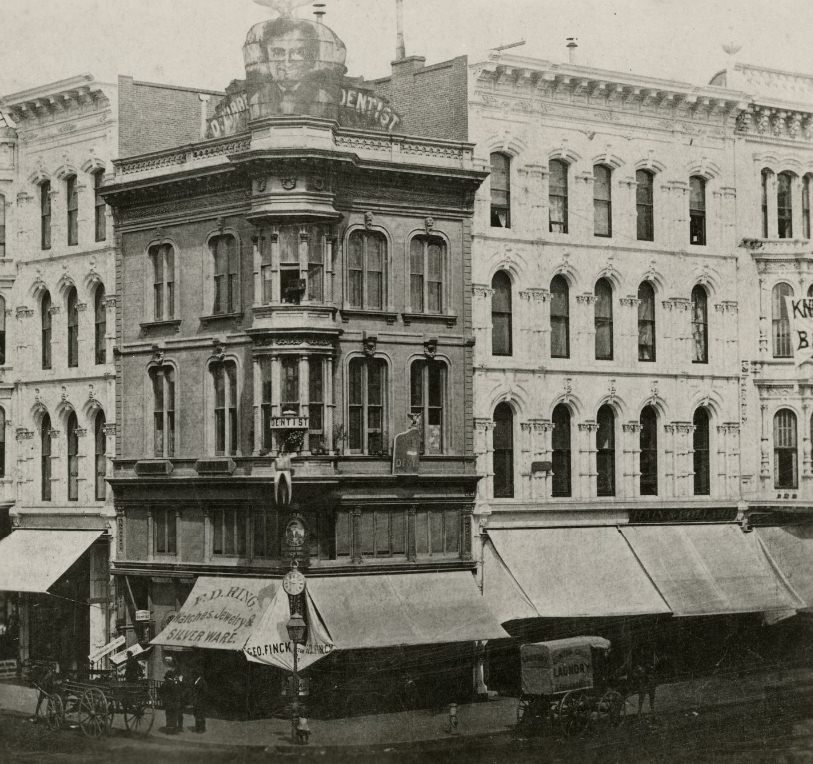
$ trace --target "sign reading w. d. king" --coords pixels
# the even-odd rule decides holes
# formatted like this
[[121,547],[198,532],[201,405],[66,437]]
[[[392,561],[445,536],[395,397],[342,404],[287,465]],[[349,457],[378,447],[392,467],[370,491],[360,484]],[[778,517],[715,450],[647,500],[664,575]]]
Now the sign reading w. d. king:
[[778,356],[788,356],[792,353],[795,363],[799,365],[807,361],[813,361],[813,297],[804,298],[784,297],[785,301],[788,323],[780,321],[778,326],[774,324],[774,354]]

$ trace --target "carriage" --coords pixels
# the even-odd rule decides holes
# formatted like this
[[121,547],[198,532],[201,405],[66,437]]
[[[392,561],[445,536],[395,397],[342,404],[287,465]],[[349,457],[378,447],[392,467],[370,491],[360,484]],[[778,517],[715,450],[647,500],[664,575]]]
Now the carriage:
[[582,735],[592,726],[620,726],[624,720],[626,708],[626,696],[610,681],[607,658],[612,643],[596,635],[570,638],[522,645],[520,649],[522,689],[517,710],[517,723],[524,728],[535,727],[570,736]]

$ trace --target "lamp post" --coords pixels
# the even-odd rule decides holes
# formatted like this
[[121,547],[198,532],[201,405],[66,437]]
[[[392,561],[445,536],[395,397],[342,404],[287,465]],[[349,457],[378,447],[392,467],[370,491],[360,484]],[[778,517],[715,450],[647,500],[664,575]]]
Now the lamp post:
[[306,624],[300,613],[294,613],[287,622],[286,627],[290,641],[293,643],[293,678],[292,685],[291,730],[291,739],[293,744],[297,744],[297,733],[296,735],[298,712],[299,684],[298,669],[298,645],[304,643],[305,639]]

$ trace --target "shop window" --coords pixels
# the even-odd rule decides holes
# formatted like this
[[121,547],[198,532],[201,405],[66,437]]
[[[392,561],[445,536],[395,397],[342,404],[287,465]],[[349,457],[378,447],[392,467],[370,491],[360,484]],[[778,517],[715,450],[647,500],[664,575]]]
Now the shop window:
[[636,201],[637,223],[637,241],[654,241],[654,174],[646,170],[637,170],[636,175]]
[[281,412],[283,416],[297,416],[300,412],[299,372],[300,368],[299,357],[295,356],[283,356],[280,358],[281,380]]
[[96,288],[94,296],[94,356],[95,364],[99,365],[106,363],[106,296],[104,286],[100,284]]
[[612,287],[608,281],[604,278],[597,280],[594,291],[595,296],[594,315],[595,341],[595,360],[613,360],[613,296]]
[[94,448],[95,466],[94,470],[95,476],[95,499],[98,501],[104,501],[106,497],[106,472],[107,468],[106,445],[106,430],[105,432],[106,418],[104,412],[99,410],[96,415],[94,421]]
[[416,513],[415,522],[416,553],[419,557],[426,556],[432,557],[441,556],[460,556],[460,513],[456,510],[442,510],[438,509],[426,510],[419,509]]
[[4,365],[6,362],[6,303],[4,298],[0,297],[0,365]]
[[0,407],[0,478],[4,478],[6,475],[6,427],[7,423],[5,410]]
[[435,360],[417,360],[412,363],[410,373],[410,411],[413,417],[419,415],[422,436],[421,441],[421,453],[429,455],[444,453],[444,434],[446,399],[447,367],[445,363]]
[[376,358],[353,358],[349,364],[348,405],[348,447],[351,453],[375,455],[385,453],[385,428],[387,376],[387,367],[384,360]]
[[693,175],[690,179],[689,208],[690,218],[690,244],[695,245],[706,245],[706,182],[704,178]]
[[324,362],[321,357],[311,357],[308,361],[309,376],[308,381],[309,392],[308,403],[308,447],[311,452],[320,452],[326,449],[326,441],[324,429],[325,383],[325,373]]
[[252,546],[253,557],[265,559],[278,559],[280,555],[280,536],[279,517],[277,511],[255,511],[252,516],[253,533]]
[[313,226],[308,229],[308,263],[307,296],[310,301],[319,302],[323,301],[324,288],[325,237],[322,229],[317,226]]
[[513,436],[513,411],[507,403],[501,403],[494,409],[493,450],[493,493],[495,498],[512,498],[514,494],[514,459]]
[[503,271],[497,271],[492,280],[492,354],[498,356],[512,356],[512,285],[508,274]]
[[94,202],[94,219],[95,241],[102,242],[106,240],[106,205],[103,197],[101,191],[104,180],[105,171],[102,169],[93,172]]
[[360,542],[361,552],[364,557],[381,557],[404,556],[406,552],[406,510],[386,510],[384,511],[363,511],[360,517]]
[[762,238],[769,238],[769,203],[770,189],[773,173],[767,169],[761,170],[761,212]]
[[569,358],[569,287],[564,277],[557,276],[552,279],[550,286],[551,301],[550,306],[551,352],[551,358]]
[[154,321],[171,320],[175,319],[175,255],[174,248],[169,244],[160,244],[149,247],[149,257],[151,262],[153,279],[153,317]]
[[262,441],[263,449],[268,450],[273,449],[273,442],[271,426],[271,420],[273,415],[272,402],[272,393],[273,383],[272,376],[274,367],[270,357],[264,357],[260,359],[261,387],[262,437]]
[[383,234],[373,231],[356,230],[351,233],[348,240],[347,273],[348,305],[352,308],[375,310],[383,310],[386,304],[385,284],[386,280],[387,244]]
[[6,256],[6,203],[4,195],[0,194],[0,259],[5,258]]
[[151,511],[153,531],[153,546],[154,554],[177,555],[177,511],[173,508],[153,508]]
[[444,311],[444,276],[446,265],[446,246],[444,241],[438,237],[414,236],[410,243],[410,307],[412,312],[438,314]]
[[642,282],[638,287],[638,361],[650,362],[656,360],[655,315],[655,294],[652,285],[647,282]]
[[693,449],[694,495],[710,495],[710,421],[708,411],[703,407],[699,407],[694,411],[693,422],[694,429],[693,436]]
[[778,358],[789,358],[793,356],[793,351],[791,337],[791,325],[787,307],[786,298],[794,296],[794,290],[790,285],[784,282],[780,282],[773,287],[772,294],[772,323],[773,357]]
[[170,366],[161,366],[151,369],[150,374],[153,390],[154,451],[156,457],[170,458],[175,456],[176,450],[175,415],[175,370]]
[[502,153],[492,153],[490,157],[491,171],[490,179],[491,199],[491,208],[490,213],[491,227],[511,228],[510,199],[510,173],[511,161],[510,157]]
[[593,190],[594,235],[601,237],[612,237],[612,172],[610,168],[604,165],[594,165],[593,170],[594,175]]
[[79,327],[78,300],[77,293],[75,288],[71,288],[68,293],[66,302],[67,314],[67,358],[69,367],[78,367],[79,341],[78,333]]
[[44,501],[50,501],[52,496],[51,434],[51,421],[48,415],[44,414],[40,423],[40,465],[41,487],[41,499]]
[[549,231],[557,233],[568,233],[568,164],[561,160],[550,160],[549,165]]
[[652,406],[645,406],[640,415],[640,429],[639,436],[640,458],[640,478],[639,482],[640,496],[658,495],[658,440],[657,436],[658,418],[657,413]]
[[301,275],[300,253],[299,249],[300,241],[299,226],[284,226],[279,229],[278,242],[279,251],[280,299],[283,303],[294,304],[299,304],[302,298],[304,285]]
[[40,194],[41,250],[49,250],[51,247],[51,215],[52,211],[51,194],[51,185],[49,181],[43,181],[39,188]]
[[774,488],[779,489],[798,489],[798,461],[796,416],[790,409],[780,409],[774,416],[773,434],[774,442]]
[[67,236],[67,245],[72,246],[78,244],[78,195],[77,180],[76,176],[69,176],[65,181],[66,186]]
[[217,556],[227,556],[246,557],[246,545],[247,535],[246,531],[247,513],[242,510],[232,509],[211,510],[210,514],[212,545],[212,555]]
[[597,495],[601,497],[615,496],[615,413],[609,405],[604,405],[598,410],[597,419],[596,441],[597,479]]
[[801,203],[803,236],[806,240],[811,238],[811,185],[813,185],[813,175],[809,174],[804,176],[802,184],[802,192]]
[[778,173],[777,180],[777,211],[778,233],[779,238],[792,238],[793,234],[792,215],[792,191],[794,176],[790,173],[786,172]]
[[240,310],[239,285],[239,252],[237,240],[233,235],[224,234],[212,237],[209,241],[209,245],[214,271],[214,299],[212,314],[216,315],[236,313]]
[[51,310],[52,306],[50,294],[46,291],[42,296],[40,304],[41,328],[41,361],[42,369],[52,369],[52,314]]
[[691,295],[691,315],[692,329],[693,363],[708,363],[708,300],[706,290],[701,285],[696,285],[693,289]]
[[238,448],[238,435],[237,431],[238,423],[238,397],[236,364],[232,360],[210,364],[209,371],[211,376],[213,389],[213,407],[214,451],[216,455],[236,455]]
[[66,425],[67,457],[67,497],[69,501],[78,501],[79,475],[79,451],[78,424],[76,414],[72,411],[68,416]]
[[565,404],[559,404],[554,409],[552,416],[553,431],[552,436],[552,497],[571,497],[571,412]]

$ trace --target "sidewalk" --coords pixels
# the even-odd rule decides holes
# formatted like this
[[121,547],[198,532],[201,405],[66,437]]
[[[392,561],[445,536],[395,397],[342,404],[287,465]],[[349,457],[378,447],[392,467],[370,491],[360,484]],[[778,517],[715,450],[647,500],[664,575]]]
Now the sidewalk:
[[[437,713],[421,710],[330,720],[309,719],[311,748],[350,748],[382,750],[391,747],[440,747],[451,744],[456,739],[512,734],[516,718],[517,699],[507,697],[458,706],[458,734],[452,736],[448,731],[448,712]],[[781,692],[813,691],[813,668],[754,672],[742,678],[708,678],[661,685],[657,689],[656,710],[658,715],[698,712],[709,707],[765,701],[772,703]],[[245,721],[208,720],[206,734],[195,734],[188,729],[194,725],[191,715],[186,717],[187,729],[182,734],[170,736],[162,732],[164,713],[158,710],[151,734],[153,740],[183,745],[198,744],[279,750],[290,748],[290,721],[281,719],[268,719]],[[36,693],[29,688],[0,683],[0,713],[31,714],[36,704]],[[627,714],[634,715],[637,710],[637,696],[628,699]],[[123,721],[119,715],[114,720],[114,728],[124,730]]]

